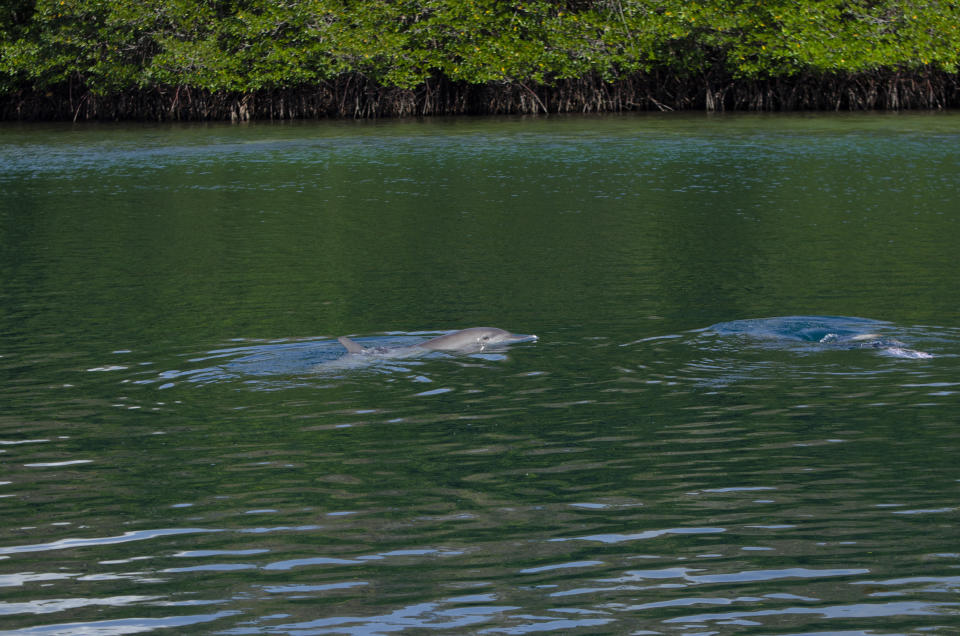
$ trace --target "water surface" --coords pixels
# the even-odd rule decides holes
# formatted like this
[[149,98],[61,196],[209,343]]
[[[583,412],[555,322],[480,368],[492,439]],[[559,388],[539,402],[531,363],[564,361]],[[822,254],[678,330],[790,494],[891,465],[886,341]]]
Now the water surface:
[[[26,634],[151,632],[240,634],[511,633],[945,633],[960,625],[958,417],[960,118],[939,114],[830,116],[645,116],[220,126],[0,126],[0,630]],[[335,338],[344,334],[377,346],[408,346],[450,330],[481,324],[539,335],[540,341],[477,355],[441,352],[353,365]],[[909,360],[872,348],[833,347],[797,330],[708,329],[735,321],[788,316],[841,317],[935,357]]]

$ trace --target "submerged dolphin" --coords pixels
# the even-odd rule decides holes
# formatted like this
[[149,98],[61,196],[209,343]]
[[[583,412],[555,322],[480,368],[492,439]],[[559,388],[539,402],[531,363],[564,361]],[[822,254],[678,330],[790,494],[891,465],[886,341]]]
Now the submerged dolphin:
[[890,323],[869,319],[839,316],[786,316],[770,318],[738,320],[716,324],[702,330],[722,335],[743,335],[762,340],[805,343],[833,348],[849,349],[872,348],[886,355],[902,358],[925,359],[934,358],[932,354],[908,348],[903,342],[883,335],[872,330],[888,327]]
[[[539,340],[536,335],[515,334],[502,329],[491,327],[475,327],[458,331],[422,342],[412,347],[400,348],[414,352],[418,350],[471,352],[484,351],[487,347],[512,343]],[[347,337],[342,336],[337,339],[351,354],[383,354],[398,351],[382,348],[370,348],[364,347]]]
[[907,348],[906,344],[898,340],[874,333],[864,334],[858,334],[846,337],[832,333],[828,333],[817,342],[823,344],[837,345],[843,348],[870,348],[879,349],[890,355],[903,358],[924,359],[934,358],[932,354],[925,352]]

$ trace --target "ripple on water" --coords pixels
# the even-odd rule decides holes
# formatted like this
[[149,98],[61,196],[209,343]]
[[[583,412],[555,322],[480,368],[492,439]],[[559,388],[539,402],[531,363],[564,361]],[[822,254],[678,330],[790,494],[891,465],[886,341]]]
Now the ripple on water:
[[[330,129],[312,126],[57,130],[41,143],[0,147],[10,250],[5,251],[1,421],[0,614],[9,633],[365,633],[442,631],[452,633],[888,633],[949,632],[958,617],[956,363],[958,329],[834,317],[829,328],[753,322],[745,333],[728,322],[757,307],[886,307],[889,314],[952,317],[949,271],[957,160],[956,125],[937,115],[942,138],[921,140],[916,119],[759,119],[623,118],[572,122],[413,122]],[[351,359],[331,337],[303,335],[349,323],[390,329],[389,321],[483,320],[513,314],[543,337],[539,344],[494,354]],[[853,327],[895,338],[936,357],[907,359],[833,346]],[[429,333],[391,332],[359,339],[379,346],[414,344]],[[682,332],[699,315],[726,328]],[[221,340],[240,333],[290,335],[286,338]]]

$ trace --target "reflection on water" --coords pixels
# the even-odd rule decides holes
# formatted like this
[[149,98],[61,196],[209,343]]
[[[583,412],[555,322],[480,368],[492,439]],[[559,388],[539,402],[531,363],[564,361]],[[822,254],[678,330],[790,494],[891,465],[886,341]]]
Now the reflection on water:
[[[948,633],[960,617],[960,553],[956,549],[959,369],[955,248],[960,126],[945,117],[631,117],[228,127],[19,127],[0,130],[0,435],[0,627],[13,634],[186,632],[239,634],[504,633]],[[400,353],[438,333],[423,328],[511,324],[540,335],[538,343],[476,353],[426,352],[392,356],[350,355],[331,335],[356,332],[361,343]]]

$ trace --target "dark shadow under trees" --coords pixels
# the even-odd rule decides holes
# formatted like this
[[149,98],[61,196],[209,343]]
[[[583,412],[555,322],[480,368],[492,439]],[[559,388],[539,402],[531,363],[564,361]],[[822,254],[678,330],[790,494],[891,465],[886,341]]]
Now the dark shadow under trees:
[[477,85],[437,78],[410,89],[380,86],[359,75],[349,75],[320,85],[250,92],[214,92],[188,87],[164,87],[100,96],[81,88],[66,86],[41,93],[21,90],[0,99],[0,119],[25,121],[60,120],[229,121],[525,114],[595,113],[680,110],[773,112],[806,110],[837,111],[924,109],[946,109],[960,106],[960,77],[942,72],[916,73],[878,72],[838,75],[807,75],[761,80],[679,78],[668,73],[636,75],[609,83],[596,76],[556,81],[553,85],[499,82]]

